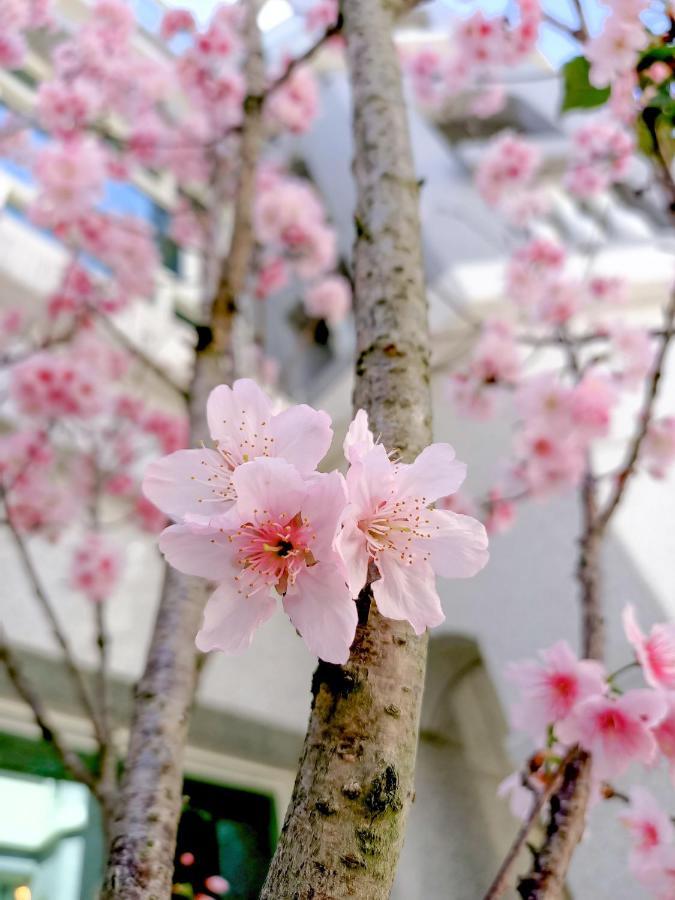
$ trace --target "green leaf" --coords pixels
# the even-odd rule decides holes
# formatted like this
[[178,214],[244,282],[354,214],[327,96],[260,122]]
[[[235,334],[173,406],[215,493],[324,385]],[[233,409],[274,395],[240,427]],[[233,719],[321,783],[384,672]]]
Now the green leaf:
[[584,109],[597,107],[603,105],[609,98],[611,91],[610,87],[600,89],[593,86],[589,80],[590,65],[586,57],[580,56],[571,60],[563,67],[564,93],[562,107],[563,112],[573,109]]

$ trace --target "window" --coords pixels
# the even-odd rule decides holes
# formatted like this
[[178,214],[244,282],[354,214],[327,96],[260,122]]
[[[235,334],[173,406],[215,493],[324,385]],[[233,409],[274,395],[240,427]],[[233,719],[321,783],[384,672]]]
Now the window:
[[[0,900],[78,900],[95,896],[102,874],[104,854],[98,809],[86,788],[68,779],[60,763],[47,744],[6,734],[0,735]],[[204,881],[217,874],[229,882],[228,900],[256,900],[272,855],[277,832],[273,799],[267,795],[188,778],[184,783],[185,804],[179,827],[175,871],[174,898],[209,892]]]

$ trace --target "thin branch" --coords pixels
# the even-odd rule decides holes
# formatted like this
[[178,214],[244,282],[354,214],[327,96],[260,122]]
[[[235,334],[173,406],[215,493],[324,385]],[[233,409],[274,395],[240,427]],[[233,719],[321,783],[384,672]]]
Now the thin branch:
[[655,360],[651,376],[647,383],[642,409],[640,415],[639,426],[629,447],[626,459],[617,477],[615,487],[604,509],[597,517],[596,526],[601,532],[606,526],[622,499],[627,486],[636,469],[640,451],[650,425],[662,377],[666,357],[672,336],[675,319],[675,289],[674,287],[664,317],[664,333]]
[[176,383],[166,371],[149,357],[104,313],[93,308],[89,308],[110,336],[134,358],[184,399],[188,399],[188,391]]
[[[99,745],[103,746],[105,742],[100,717],[92,701],[82,673],[76,662],[72,650],[44,588],[29,554],[23,538],[13,521],[8,508],[6,525],[32,590],[49,623],[53,635],[63,654],[65,667],[73,683],[82,707],[92,722]],[[6,500],[4,490],[0,488],[0,499]]]
[[508,879],[520,853],[526,843],[530,832],[537,822],[545,805],[557,788],[562,774],[574,751],[569,751],[565,759],[561,762],[555,774],[536,797],[529,814],[522,824],[493,881],[484,896],[483,900],[495,900],[502,895],[508,886]]
[[31,710],[35,721],[41,733],[43,740],[52,746],[65,767],[76,780],[86,785],[95,796],[99,796],[98,785],[94,776],[76,753],[68,748],[50,720],[41,700],[23,671],[17,657],[10,647],[3,629],[0,625],[0,661],[4,666],[10,680],[21,698]]

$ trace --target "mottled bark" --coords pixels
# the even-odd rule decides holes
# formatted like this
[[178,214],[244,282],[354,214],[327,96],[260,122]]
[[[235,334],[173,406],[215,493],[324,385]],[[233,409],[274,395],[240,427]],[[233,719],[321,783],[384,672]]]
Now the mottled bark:
[[[312,709],[300,767],[281,837],[261,897],[265,900],[354,897],[369,900],[389,897],[403,840],[405,823],[413,796],[414,767],[427,646],[426,637],[416,637],[408,625],[380,617],[366,587],[359,600],[360,622],[349,662],[342,667],[320,663],[314,676]],[[413,458],[431,439],[427,313],[421,257],[418,195],[397,60],[391,37],[392,13],[382,0],[343,0],[342,11],[354,103],[355,176],[358,191],[354,264],[357,356],[354,406],[367,409],[373,430],[389,449],[397,449],[404,460]]]
[[[187,577],[168,568],[143,676],[138,684],[128,752],[117,808],[112,827],[112,840],[101,899],[145,900],[170,898],[176,837],[182,801],[183,755],[197,678],[195,638],[209,589],[203,581]],[[234,380],[233,318],[236,298],[243,288],[253,249],[251,210],[262,127],[260,102],[264,73],[259,35],[256,23],[257,4],[250,0],[246,25],[247,57],[245,67],[249,93],[242,129],[233,231],[228,256],[223,265],[209,320],[211,339],[197,354],[188,403],[192,444],[209,439],[205,423],[206,398],[214,386]]]

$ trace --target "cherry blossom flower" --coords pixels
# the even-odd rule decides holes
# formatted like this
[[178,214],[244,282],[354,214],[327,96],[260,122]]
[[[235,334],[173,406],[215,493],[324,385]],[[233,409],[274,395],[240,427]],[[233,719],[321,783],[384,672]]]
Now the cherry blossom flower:
[[629,861],[629,867],[632,873],[638,876],[658,861],[660,848],[672,844],[675,833],[669,817],[663,810],[649,791],[639,785],[631,788],[629,796],[630,800],[628,810],[620,815],[619,819],[630,831],[633,844]]
[[516,726],[536,738],[544,737],[548,726],[564,722],[584,699],[605,693],[607,689],[604,668],[600,663],[590,660],[579,660],[566,641],[562,640],[545,650],[539,651],[540,660],[528,660],[512,664],[507,671],[507,676],[520,687],[522,694],[520,701],[513,711],[513,721]]
[[343,276],[336,275],[325,278],[310,287],[304,295],[304,305],[307,313],[312,317],[325,319],[329,325],[335,326],[345,319],[351,309],[351,288],[348,281]]
[[255,294],[257,298],[263,300],[272,294],[282,289],[288,281],[288,268],[286,263],[281,257],[273,257],[265,262],[259,269],[256,276]]
[[540,162],[538,150],[529,142],[513,134],[507,132],[493,141],[480,162],[475,178],[478,189],[485,201],[491,205],[498,205],[504,195],[529,186],[537,172]]
[[589,79],[595,87],[602,88],[612,83],[615,78],[634,68],[636,55],[648,45],[648,36],[640,21],[625,21],[613,15],[606,23],[604,29],[586,45],[585,54],[591,65]]
[[610,777],[622,774],[635,761],[649,766],[657,758],[658,750],[654,729],[666,717],[667,705],[662,695],[652,690],[636,688],[617,698],[599,695],[588,698],[578,705],[567,719],[558,725],[557,733],[560,740],[568,744],[578,743],[592,755],[595,772],[600,777]]
[[276,598],[283,597],[283,608],[311,651],[327,662],[346,663],[357,623],[356,607],[346,583],[342,562],[332,546],[346,497],[344,482],[340,473],[304,477],[286,460],[260,457],[236,467],[230,476],[236,502],[227,514],[212,518],[209,525],[190,524],[169,526],[160,538],[160,547],[170,564],[187,574],[198,575],[219,583],[208,603],[196,644],[203,651],[219,649],[229,653],[238,653],[250,645],[255,629],[269,619],[276,609]]
[[649,473],[656,478],[665,478],[675,459],[675,416],[666,416],[650,422],[641,450],[641,458]]
[[85,536],[75,549],[72,560],[70,580],[71,586],[83,593],[93,602],[101,602],[108,598],[116,585],[120,573],[121,561],[117,550],[98,533],[92,533]]
[[523,777],[521,771],[515,771],[501,781],[497,789],[497,796],[503,798],[508,799],[509,809],[514,818],[521,820],[525,820],[531,812],[534,799],[533,789],[523,783]]
[[454,450],[447,444],[431,444],[410,465],[391,462],[383,445],[372,443],[365,414],[360,411],[347,436],[344,455],[352,462],[347,475],[348,504],[342,517],[342,528],[335,543],[346,565],[350,590],[355,597],[365,585],[369,563],[373,563],[379,575],[372,585],[373,595],[379,611],[384,617],[408,620],[417,634],[442,622],[444,617],[435,583],[435,574],[450,578],[474,576],[486,563],[488,558],[486,533],[483,525],[474,519],[444,510],[427,509],[430,503],[457,490],[465,476],[466,466],[455,460]]
[[570,406],[573,421],[579,433],[588,440],[604,437],[608,434],[611,423],[611,413],[618,399],[617,393],[609,379],[598,373],[589,371],[573,389],[570,396]]
[[671,781],[675,786],[675,692],[665,692],[664,697],[667,708],[666,715],[657,726],[654,730],[654,733],[661,755],[667,760]]
[[164,41],[168,41],[180,32],[192,33],[195,29],[196,25],[193,14],[187,9],[172,9],[165,12],[160,29],[160,35]]
[[574,432],[555,432],[547,425],[536,422],[519,432],[515,442],[515,449],[520,462],[518,473],[531,493],[543,496],[563,488],[577,485],[583,474],[585,463],[585,445]]
[[215,449],[180,450],[148,465],[143,484],[144,494],[162,511],[175,518],[191,515],[210,518],[226,511],[236,498],[232,478],[237,466],[259,457],[281,457],[296,466],[303,476],[311,474],[330,446],[332,431],[328,415],[304,405],[296,405],[275,415],[270,399],[251,379],[239,379],[232,386],[222,385],[212,390],[207,403],[207,416],[210,434],[216,445]]
[[106,174],[105,155],[99,143],[93,137],[77,135],[66,140],[52,143],[39,152],[35,166],[35,173],[41,189],[32,212],[40,224],[53,226],[64,222],[68,223],[85,213],[101,198]]
[[639,387],[651,369],[654,359],[654,343],[645,329],[627,327],[620,324],[612,324],[608,329],[611,349],[616,357],[619,364],[619,371],[613,371],[613,377],[626,387]]
[[26,414],[43,416],[47,419],[63,416],[91,417],[100,411],[102,400],[97,379],[89,367],[48,352],[36,353],[14,367],[11,376],[11,393],[19,409]]
[[675,623],[657,624],[652,627],[650,634],[646,636],[639,627],[634,607],[629,605],[624,608],[622,616],[624,631],[627,639],[635,651],[637,659],[641,666],[644,677],[648,684],[655,688],[675,688]]
[[301,134],[307,131],[316,117],[319,105],[319,96],[315,76],[310,66],[299,66],[294,69],[291,75],[287,78],[282,86],[272,92],[265,106],[265,113],[274,122],[294,134]]

